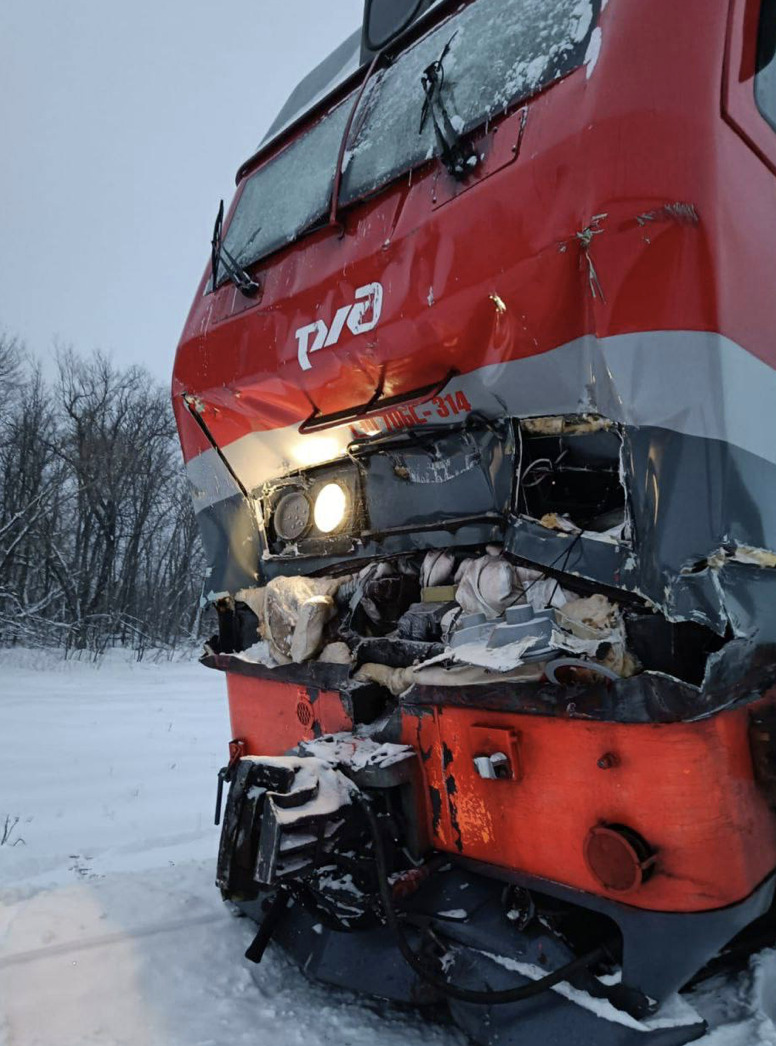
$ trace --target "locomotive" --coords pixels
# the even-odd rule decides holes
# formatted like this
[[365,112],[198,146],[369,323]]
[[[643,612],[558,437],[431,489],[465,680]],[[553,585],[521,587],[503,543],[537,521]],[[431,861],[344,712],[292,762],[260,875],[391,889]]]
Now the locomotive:
[[209,567],[206,601],[217,610],[218,628],[201,661],[226,676],[233,739],[218,784],[218,887],[258,924],[247,958],[259,962],[272,939],[314,979],[403,1004],[443,1008],[477,1044],[507,1046],[523,1042],[681,1045],[705,1034],[687,987],[772,940],[776,853],[776,302],[776,0],[366,0],[362,27],[298,86],[257,151],[238,171],[235,201],[216,218],[211,255],[176,353],[172,400]]

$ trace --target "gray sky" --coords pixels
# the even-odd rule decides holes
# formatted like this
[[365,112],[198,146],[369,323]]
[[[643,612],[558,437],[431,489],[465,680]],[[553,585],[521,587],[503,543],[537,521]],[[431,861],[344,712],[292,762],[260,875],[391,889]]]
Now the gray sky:
[[55,339],[85,350],[102,347],[118,361],[141,362],[167,382],[183,322],[208,258],[210,235],[219,197],[231,198],[237,166],[252,152],[297,81],[359,25],[364,0],[218,0],[0,0],[0,329],[19,334],[37,354],[48,354]]

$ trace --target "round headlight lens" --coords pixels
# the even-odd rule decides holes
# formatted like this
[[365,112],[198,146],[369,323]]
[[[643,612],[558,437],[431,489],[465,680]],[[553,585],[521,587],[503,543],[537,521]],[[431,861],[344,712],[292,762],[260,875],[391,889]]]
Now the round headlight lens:
[[294,541],[302,537],[309,527],[311,512],[311,507],[306,496],[301,491],[293,491],[282,496],[275,509],[273,519],[276,534],[283,540]]
[[343,524],[348,510],[348,498],[344,489],[337,483],[329,483],[322,488],[316,498],[314,506],[314,520],[316,528],[324,534],[330,534]]

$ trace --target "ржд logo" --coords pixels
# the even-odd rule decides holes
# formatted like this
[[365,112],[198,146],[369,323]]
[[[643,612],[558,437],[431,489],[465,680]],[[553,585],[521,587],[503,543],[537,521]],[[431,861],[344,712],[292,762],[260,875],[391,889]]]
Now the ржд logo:
[[375,329],[380,319],[383,299],[383,289],[381,283],[373,283],[360,288],[356,291],[354,304],[345,306],[338,310],[330,327],[321,319],[298,329],[296,335],[298,346],[298,358],[301,369],[305,371],[312,369],[311,354],[323,348],[337,346],[346,324],[353,336],[363,334]]

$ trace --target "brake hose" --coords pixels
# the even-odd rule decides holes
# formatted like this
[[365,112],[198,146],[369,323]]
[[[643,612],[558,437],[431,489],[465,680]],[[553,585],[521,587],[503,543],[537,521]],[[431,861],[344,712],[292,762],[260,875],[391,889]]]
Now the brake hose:
[[409,944],[393,904],[382,837],[376,815],[369,800],[362,796],[358,801],[367,818],[374,847],[379,892],[387,924],[396,938],[399,950],[406,963],[427,983],[448,997],[471,1004],[498,1005],[513,1003],[535,997],[551,989],[560,983],[589,968],[609,955],[607,947],[602,945],[538,980],[509,989],[493,991],[480,991],[461,987],[450,983],[427,967]]

